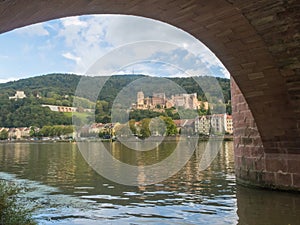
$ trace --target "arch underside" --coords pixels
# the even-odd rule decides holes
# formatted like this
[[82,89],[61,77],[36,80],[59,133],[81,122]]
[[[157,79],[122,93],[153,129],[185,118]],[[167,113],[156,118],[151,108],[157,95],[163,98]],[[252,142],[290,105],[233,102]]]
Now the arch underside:
[[30,0],[26,1],[18,0],[1,0],[0,5],[0,33],[6,32],[16,28],[48,20],[69,16],[89,14],[124,14],[141,16],[158,20],[168,23],[184,30],[198,39],[211,49],[227,68],[232,77],[232,97],[234,125],[236,164],[237,177],[241,180],[248,180],[254,184],[284,188],[300,189],[300,135],[300,55],[299,44],[300,40],[299,5],[296,0],[264,0],[260,1],[244,0],[166,0],[162,1],[142,0],[127,1],[115,0],[63,0]]

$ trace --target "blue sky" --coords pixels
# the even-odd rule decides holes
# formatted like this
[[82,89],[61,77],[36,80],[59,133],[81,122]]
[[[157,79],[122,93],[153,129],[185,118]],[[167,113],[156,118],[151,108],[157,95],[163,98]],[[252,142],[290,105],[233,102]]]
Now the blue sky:
[[187,33],[170,25],[157,21],[140,17],[115,15],[88,15],[90,16],[72,17],[64,18],[37,24],[14,30],[0,35],[0,58],[1,62],[0,71],[0,82],[57,72],[64,73],[86,74],[92,68],[97,68],[96,75],[109,75],[113,73],[139,73],[157,76],[180,76],[209,75],[229,78],[229,74],[220,61],[199,41]]

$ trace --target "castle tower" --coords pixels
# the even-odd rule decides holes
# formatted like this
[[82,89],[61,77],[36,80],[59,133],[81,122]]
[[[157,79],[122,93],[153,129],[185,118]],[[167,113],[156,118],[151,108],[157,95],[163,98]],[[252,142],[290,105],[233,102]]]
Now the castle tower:
[[138,91],[140,92],[137,92],[137,105],[139,106],[140,105],[144,105],[144,93],[142,91]]

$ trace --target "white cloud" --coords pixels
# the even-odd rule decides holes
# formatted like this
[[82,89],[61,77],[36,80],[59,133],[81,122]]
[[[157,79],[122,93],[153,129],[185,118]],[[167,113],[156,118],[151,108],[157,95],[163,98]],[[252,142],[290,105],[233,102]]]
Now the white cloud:
[[230,74],[228,70],[224,67],[222,67],[224,66],[220,67],[221,72],[223,73],[224,77],[230,79]]
[[106,37],[114,46],[118,46],[127,43],[146,40],[157,40],[175,43],[181,46],[187,43],[183,42],[187,39],[187,35],[188,36],[192,37],[188,34],[168,24],[157,21],[150,19],[140,17],[130,16],[111,16],[107,22],[107,30]]
[[22,79],[20,78],[15,78],[12,77],[8,78],[0,78],[0,83],[6,83],[10,81],[15,81],[19,79]]
[[79,16],[75,16],[73,17],[64,18],[60,19],[62,23],[64,26],[65,27],[72,26],[87,27],[88,25],[88,23],[82,20],[81,21]]
[[[165,23],[143,17],[119,15],[89,15],[87,16],[77,16],[60,19],[32,25],[7,33],[7,35],[13,34],[11,40],[15,39],[15,48],[8,48],[6,51],[2,46],[2,54],[0,58],[2,61],[6,60],[8,55],[12,64],[19,65],[20,69],[13,71],[12,66],[7,66],[6,72],[12,70],[11,74],[36,74],[41,72],[45,73],[53,67],[49,65],[56,65],[56,69],[62,72],[69,71],[76,73],[83,74],[101,58],[105,63],[101,63],[102,67],[98,74],[109,74],[113,71],[119,71],[131,64],[147,60],[155,60],[179,67],[183,71],[192,71],[191,74],[204,75],[212,74],[209,70],[229,78],[229,73],[219,60],[216,57],[205,45],[184,31]],[[170,74],[170,76],[182,76],[183,72],[175,72],[171,74],[170,66],[161,66],[156,70],[164,74]],[[144,73],[154,73],[155,71],[148,66],[140,69]],[[48,61],[47,66],[43,64],[35,65],[37,61]],[[181,54],[175,50],[180,50],[185,49],[189,54]],[[21,57],[26,65],[22,65],[14,60],[20,60]],[[146,44],[150,41],[154,42],[153,46]],[[66,64],[62,57],[70,60]],[[117,53],[119,48],[124,54]],[[31,66],[28,59],[33,59]],[[141,47],[145,41],[145,47]],[[14,32],[18,34],[16,38]]]
[[64,56],[62,57],[66,57],[64,58],[75,61],[76,63],[80,63],[81,62],[81,58],[76,56],[69,52],[61,54]]
[[45,23],[37,23],[39,24],[35,24],[28,26],[24,27],[21,29],[16,30],[16,32],[22,34],[30,36],[48,36],[50,34],[46,28],[45,25]]
[[[97,60],[101,59],[101,69],[97,68],[98,74],[109,74],[113,71],[119,71],[131,64],[149,59],[156,60],[170,64],[177,65],[183,71],[188,71],[192,74],[203,75],[201,74],[209,75],[209,68],[214,67],[220,67],[220,71],[226,76],[229,74],[222,64],[206,46],[189,34],[168,24],[145,18],[133,16],[111,15],[91,15],[80,17],[79,16],[64,18],[59,20],[33,25],[22,29],[22,33],[41,36],[51,34],[50,37],[44,45],[39,47],[38,50],[46,52],[58,50],[64,58],[71,60],[73,66],[65,69],[77,73],[84,74]],[[155,71],[148,66],[140,70],[147,74]],[[27,43],[26,47],[22,50],[26,52],[32,47]],[[166,73],[171,76],[176,76],[170,72],[165,65]],[[186,49],[187,53],[183,54],[174,50],[181,50]],[[185,73],[173,71],[178,76]],[[153,45],[148,44],[152,40]],[[161,66],[159,70],[163,73]],[[119,51],[123,51],[122,55]]]
[[85,73],[90,66],[95,61],[106,52],[107,52],[105,44],[105,40],[103,38],[104,33],[104,29],[102,25],[103,21],[97,17],[91,16],[86,17],[73,17],[65,18],[60,20],[61,24],[57,37],[65,43],[65,49],[73,55],[83,60],[75,60],[76,64],[74,64],[74,73]]

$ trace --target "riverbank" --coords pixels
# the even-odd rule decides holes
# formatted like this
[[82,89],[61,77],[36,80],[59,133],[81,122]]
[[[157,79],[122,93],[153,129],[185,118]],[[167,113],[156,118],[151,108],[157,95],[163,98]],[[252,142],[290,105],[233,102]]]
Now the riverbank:
[[[151,141],[173,141],[193,139],[198,139],[198,141],[218,140],[229,141],[233,141],[233,135],[228,135],[220,136],[214,135],[216,136],[163,136],[165,137],[159,136],[153,136],[143,140],[136,137],[128,138],[126,138],[126,142],[130,141],[134,142],[137,141],[141,142],[147,140],[148,142]],[[0,143],[52,143],[63,142],[67,143],[81,141],[86,141],[93,142],[100,141],[104,142],[117,141],[122,142],[122,138],[110,139],[90,138],[82,138],[77,140],[73,139],[68,139],[64,140],[56,139],[42,139],[34,140],[30,139],[12,140],[1,140]]]

